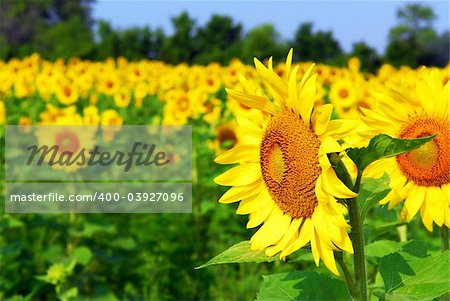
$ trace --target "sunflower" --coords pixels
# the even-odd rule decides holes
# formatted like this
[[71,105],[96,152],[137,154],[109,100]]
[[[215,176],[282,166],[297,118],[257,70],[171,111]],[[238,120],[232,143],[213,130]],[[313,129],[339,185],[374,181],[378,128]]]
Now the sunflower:
[[5,124],[6,118],[6,111],[4,102],[1,99],[0,101],[0,125],[1,125]]
[[[51,126],[42,126],[36,129],[35,134],[37,138],[37,146],[47,146],[50,148],[54,146],[58,146],[56,159],[52,157],[45,156],[45,161],[50,162],[49,160],[56,161],[61,160],[67,162],[73,162],[70,164],[57,164],[51,165],[53,169],[60,170],[71,173],[83,168],[87,167],[87,161],[90,156],[88,151],[92,150],[95,144],[95,128],[83,126],[74,119],[73,123],[67,118],[62,118]],[[85,152],[86,160],[76,159],[79,152]]]
[[352,127],[340,120],[330,120],[332,106],[328,104],[313,110],[313,106],[316,96],[316,84],[317,74],[313,74],[313,64],[305,73],[298,84],[297,79],[298,67],[291,69],[292,49],[287,56],[284,76],[280,77],[273,71],[271,58],[267,68],[255,58],[256,69],[271,95],[270,97],[250,94],[233,90],[227,90],[230,97],[249,107],[257,109],[261,112],[259,118],[248,119],[245,115],[237,116],[238,123],[246,133],[239,145],[218,156],[216,162],[222,164],[240,163],[214,179],[219,185],[232,186],[220,199],[221,204],[241,201],[237,210],[237,214],[251,214],[246,228],[253,228],[262,225],[250,240],[252,250],[263,250],[269,256],[279,255],[282,259],[309,243],[316,266],[321,259],[329,270],[338,275],[333,250],[344,250],[352,254],[353,248],[347,233],[348,225],[343,214],[343,207],[334,198],[350,198],[356,196],[337,177],[327,157],[327,153],[343,151],[335,139],[350,131]]
[[73,104],[77,102],[79,97],[79,94],[76,88],[71,82],[67,81],[63,82],[65,83],[61,83],[61,85],[57,87],[56,94],[57,98],[61,104],[65,105],[69,105]]
[[349,79],[343,79],[334,83],[331,87],[329,97],[332,104],[337,107],[345,109],[349,109],[355,106],[358,100],[357,90],[355,88],[353,82]]
[[364,114],[363,121],[372,131],[385,133],[394,137],[403,138],[417,138],[437,134],[434,139],[417,149],[397,157],[378,161],[370,166],[367,172],[369,176],[377,176],[385,172],[390,175],[392,192],[382,201],[382,205],[388,203],[391,208],[404,201],[403,215],[409,222],[420,211],[423,224],[431,232],[433,228],[433,222],[440,226],[450,227],[450,126],[450,109],[449,102],[450,84],[445,82],[437,70],[433,69],[422,69],[417,79],[401,84],[397,82],[393,85],[389,85],[385,91],[372,93],[378,104],[371,109],[362,109]]

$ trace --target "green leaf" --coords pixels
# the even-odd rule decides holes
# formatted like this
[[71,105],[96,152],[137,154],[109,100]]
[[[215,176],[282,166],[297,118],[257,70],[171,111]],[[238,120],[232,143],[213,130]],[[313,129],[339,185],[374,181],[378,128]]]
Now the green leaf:
[[8,215],[4,215],[3,217],[0,217],[0,232],[2,232],[8,229],[20,227],[24,227],[24,223],[20,220],[12,217]]
[[264,281],[260,290],[257,295],[257,301],[264,301],[303,300],[351,300],[346,285],[343,281],[330,277],[324,274],[319,274],[315,272],[301,271],[292,271],[294,272],[276,274],[263,276]]
[[62,300],[69,300],[77,297],[78,295],[78,291],[77,287],[71,287],[71,288],[65,291],[64,291],[60,294],[57,296]]
[[231,247],[199,267],[196,267],[196,269],[204,268],[213,265],[232,263],[257,262],[255,263],[268,262],[274,261],[278,258],[275,257],[269,257],[265,255],[265,250],[255,251],[250,250],[250,241],[243,241]]
[[421,146],[434,138],[437,135],[415,139],[401,139],[393,138],[385,134],[378,134],[371,139],[367,147],[359,148],[351,148],[346,150],[347,154],[357,166],[358,170],[362,171],[370,164],[382,158],[387,158],[392,157],[406,153]]
[[73,252],[72,256],[76,263],[83,265],[85,265],[89,262],[92,257],[92,253],[90,249],[84,246],[83,246],[76,248]]
[[376,257],[380,258],[390,254],[393,253],[400,251],[403,247],[404,243],[403,242],[399,242],[388,240],[381,240],[368,244],[365,248],[365,255],[368,257]]
[[137,245],[135,240],[131,237],[118,237],[111,242],[110,245],[115,248],[128,251],[136,249],[136,247]]
[[450,252],[446,251],[436,256],[432,256],[423,258],[411,256],[406,254],[394,253],[386,256],[381,259],[379,267],[381,275],[384,281],[386,294],[385,295],[385,300],[431,300],[440,296],[450,291]]
[[361,219],[363,222],[369,210],[386,196],[391,190],[389,186],[389,176],[385,173],[383,176],[377,179],[371,178],[364,178],[361,183],[361,187],[357,199],[360,205]]
[[289,257],[289,262],[300,262],[304,261],[311,262],[313,261],[313,258],[312,253],[310,249],[302,248],[301,248],[291,255]]
[[369,244],[365,248],[365,256],[370,257],[381,258],[392,253],[398,252],[401,254],[407,254],[418,257],[423,257],[427,256],[428,252],[427,243],[423,241],[412,240],[410,241],[400,242],[388,240],[380,240]]

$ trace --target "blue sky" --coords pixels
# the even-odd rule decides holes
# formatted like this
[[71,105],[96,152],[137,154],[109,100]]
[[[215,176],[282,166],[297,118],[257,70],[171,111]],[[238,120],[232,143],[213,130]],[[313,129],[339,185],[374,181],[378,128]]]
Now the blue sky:
[[[242,23],[245,31],[264,23],[272,23],[284,39],[292,37],[299,24],[305,22],[314,22],[314,29],[327,30],[332,30],[344,49],[349,51],[354,42],[364,41],[373,46],[381,53],[385,48],[389,29],[396,25],[396,9],[408,3],[415,3],[411,1],[244,1],[126,1],[98,0],[93,9],[94,17],[107,20],[116,28],[122,28],[148,25],[152,28],[161,27],[168,34],[173,32],[170,19],[185,10],[201,25],[205,24],[212,14],[227,15]],[[432,7],[438,18],[434,25],[437,30],[441,32],[449,28],[449,1],[421,1]]]

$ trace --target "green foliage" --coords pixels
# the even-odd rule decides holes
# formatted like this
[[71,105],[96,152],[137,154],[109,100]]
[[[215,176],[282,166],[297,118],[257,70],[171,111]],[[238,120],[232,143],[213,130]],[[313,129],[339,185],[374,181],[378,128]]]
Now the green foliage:
[[387,300],[431,300],[440,296],[450,291],[450,253],[447,251],[438,255],[425,257],[425,258],[410,256],[408,254],[396,252],[383,257],[380,262],[380,272],[384,282],[386,294],[383,296]]
[[349,52],[349,57],[359,57],[361,64],[361,70],[363,71],[370,72],[374,73],[378,68],[381,64],[381,60],[378,55],[375,49],[364,42],[359,42],[354,44],[350,53]]
[[423,242],[414,240],[410,241],[405,241],[401,242],[389,240],[379,240],[369,244],[365,248],[365,253],[367,257],[372,258],[377,258],[379,259],[396,252],[400,252],[412,255],[419,257],[423,257],[427,256],[427,244]]
[[65,58],[76,56],[85,57],[89,55],[94,43],[93,36],[91,29],[92,21],[90,13],[90,6],[93,0],[78,0],[60,1],[56,0],[34,1],[31,2],[22,0],[16,1],[6,1],[4,0],[0,2],[0,18],[2,21],[2,26],[0,26],[0,40],[5,41],[6,48],[2,49],[1,58],[8,58],[13,56],[17,56],[21,57],[35,52],[39,52],[46,58],[54,60],[60,57]]
[[370,178],[363,178],[357,200],[360,206],[361,219],[363,222],[369,210],[385,197],[391,190],[389,186],[389,177],[386,173],[380,178],[376,179]]
[[332,278],[325,274],[319,274],[316,272],[294,271],[293,272],[276,274],[263,276],[263,284],[257,295],[257,301],[272,301],[293,300],[350,300],[350,296],[344,282],[338,279]]
[[[213,15],[205,25],[199,27],[186,11],[172,18],[173,35],[166,35],[161,28],[138,27],[123,29],[113,29],[109,23],[103,20],[92,20],[91,7],[94,0],[73,0],[65,1],[51,0],[27,2],[23,0],[15,1],[2,0],[0,12],[2,23],[0,30],[0,59],[8,59],[15,56],[22,57],[37,52],[47,59],[53,60],[74,57],[103,60],[109,57],[124,57],[130,60],[149,58],[176,64],[182,62],[201,64],[216,62],[227,64],[236,56],[251,64],[253,56],[262,59],[272,56],[281,60],[290,47],[295,47],[296,60],[322,62],[342,66],[348,57],[353,56],[360,58],[363,71],[375,72],[381,64],[381,60],[375,50],[363,42],[354,44],[351,52],[345,54],[331,31],[313,30],[313,23],[300,23],[294,37],[283,41],[272,24],[261,25],[249,30],[247,34],[243,35],[243,26],[227,16]],[[390,30],[384,61],[396,66],[405,65],[413,66],[424,65],[445,66],[449,60],[449,32],[438,34],[432,26],[435,14],[428,6],[410,4],[398,10],[399,25]]]
[[205,26],[198,28],[195,39],[196,45],[196,52],[198,53],[194,59],[194,63],[207,64],[210,62],[218,62],[222,64],[228,63],[231,59],[241,56],[240,49],[242,46],[242,25],[239,23],[235,24],[232,18],[227,16],[213,15]]
[[428,137],[413,139],[397,139],[384,134],[378,134],[371,139],[367,147],[359,148],[350,148],[346,150],[347,154],[357,166],[358,170],[362,172],[368,165],[380,159],[392,157],[403,154],[417,148],[431,140],[435,137],[435,135]]
[[291,46],[297,50],[295,55],[302,61],[328,62],[332,62],[341,56],[343,53],[338,41],[333,36],[332,31],[321,31],[313,32],[313,23],[305,23],[300,25],[296,32]]
[[213,265],[232,263],[238,263],[253,262],[258,263],[265,262],[269,262],[273,261],[277,259],[276,257],[269,257],[265,255],[265,250],[255,251],[250,250],[250,241],[243,241],[231,247],[220,254],[216,256],[204,264],[198,267],[198,269],[207,267]]
[[386,49],[386,59],[395,66],[408,65],[414,67],[421,65],[432,65],[445,66],[449,60],[449,53],[448,32],[439,37],[432,25],[436,17],[431,8],[420,4],[410,4],[402,8],[397,11],[397,16],[399,20],[399,24],[390,30],[389,37],[389,43]]
[[287,45],[283,45],[280,41],[280,37],[274,26],[270,24],[265,24],[256,27],[249,31],[244,40],[242,47],[242,57],[249,63],[253,63],[253,58],[255,57],[261,60],[266,59],[273,55],[274,60],[279,61],[284,57],[288,49]]

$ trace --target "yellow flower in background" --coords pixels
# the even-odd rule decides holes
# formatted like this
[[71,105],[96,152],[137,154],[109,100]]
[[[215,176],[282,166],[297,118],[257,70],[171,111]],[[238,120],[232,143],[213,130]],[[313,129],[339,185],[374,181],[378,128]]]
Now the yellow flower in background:
[[357,91],[352,81],[348,79],[344,79],[336,82],[331,85],[329,96],[330,101],[335,107],[339,108],[348,109],[354,107],[358,100]]
[[363,109],[364,115],[363,120],[371,130],[365,130],[366,136],[375,133],[385,133],[394,137],[403,138],[418,138],[438,134],[434,139],[421,147],[408,153],[393,158],[381,160],[369,166],[368,176],[378,176],[386,172],[390,175],[392,191],[381,203],[388,203],[391,208],[404,201],[403,212],[409,222],[419,211],[424,225],[431,232],[433,228],[433,222],[440,226],[450,227],[450,107],[449,103],[450,87],[449,81],[445,85],[442,75],[436,70],[429,70],[423,69],[413,82],[407,82],[402,85],[390,85],[386,91],[372,93],[377,102],[373,109]]
[[215,128],[215,135],[216,139],[208,143],[209,148],[214,151],[216,155],[218,155],[240,144],[242,140],[243,136],[243,132],[241,128],[237,124],[234,120],[220,125]]
[[115,74],[109,74],[100,81],[99,90],[101,93],[112,96],[113,95],[118,91],[119,91],[120,87],[119,77]]
[[203,120],[210,124],[213,124],[219,122],[220,120],[221,115],[222,111],[222,107],[221,106],[222,102],[220,99],[213,97],[212,96],[209,100],[204,103],[204,111]]
[[109,109],[104,111],[101,115],[100,120],[102,134],[105,141],[112,141],[114,138],[116,133],[120,130],[123,123],[123,119],[116,111],[112,109]]
[[0,125],[5,124],[6,118],[6,111],[4,102],[0,100]]
[[124,124],[123,123],[123,119],[115,110],[111,109],[107,109],[101,114],[100,123],[102,125],[112,125],[116,126]]
[[186,124],[189,118],[197,117],[201,114],[205,112],[204,102],[207,100],[206,95],[202,89],[197,89],[186,91],[179,89],[174,89],[167,92],[165,97],[166,103],[164,107],[164,118],[163,123],[168,124],[177,125]]
[[359,58],[357,57],[351,57],[348,61],[348,67],[351,72],[358,73],[360,69],[361,64]]
[[114,102],[117,107],[121,108],[125,108],[129,105],[131,98],[129,91],[125,89],[123,89],[121,90],[115,94],[114,95]]
[[59,84],[56,89],[56,94],[57,98],[61,104],[66,105],[70,105],[76,103],[79,97],[79,94],[76,88],[73,84],[73,83],[67,81]]
[[[72,161],[78,153],[85,149],[84,153],[86,157],[86,161],[78,160],[75,163],[62,165],[58,164],[52,165],[52,168],[58,170],[62,170],[66,172],[74,172],[82,168],[87,167],[87,162],[89,158],[89,152],[95,145],[95,129],[91,127],[80,127],[80,130],[76,127],[44,126],[37,129],[35,133],[38,142],[38,146],[42,146],[45,145],[49,147],[56,146],[58,147],[57,158],[65,158],[69,161]],[[60,120],[59,125],[76,125],[70,123],[66,124],[63,122],[69,120]],[[52,157],[45,156],[46,163]]]
[[243,104],[261,111],[260,118],[251,120],[242,115],[238,117],[238,121],[245,134],[242,143],[217,157],[216,162],[223,164],[239,164],[216,178],[216,183],[227,186],[233,186],[218,200],[223,203],[240,202],[237,214],[251,214],[247,227],[252,228],[262,225],[251,239],[251,250],[264,250],[269,257],[278,254],[282,259],[309,243],[316,266],[321,259],[329,270],[338,275],[333,250],[344,250],[353,254],[352,245],[347,233],[349,227],[344,218],[342,206],[335,199],[356,197],[337,177],[326,155],[332,152],[342,152],[342,147],[335,141],[353,129],[341,120],[330,120],[332,109],[331,104],[313,109],[316,98],[316,85],[317,75],[313,71],[313,65],[308,68],[298,84],[297,80],[298,66],[291,70],[292,50],[288,54],[283,78],[279,76],[273,71],[271,59],[267,68],[255,58],[256,70],[268,88],[271,98],[232,90],[227,90],[230,97]]
[[83,109],[83,118],[84,124],[89,125],[98,125],[100,121],[100,118],[98,108],[95,106],[91,105]]

